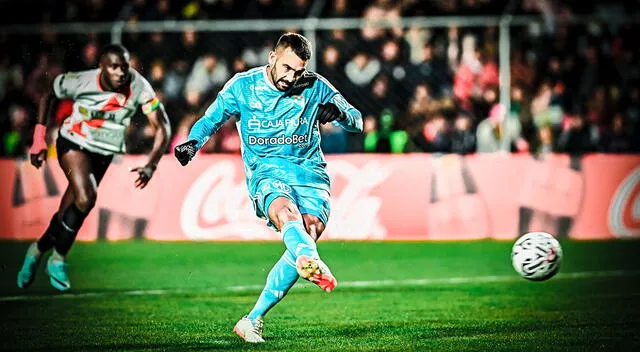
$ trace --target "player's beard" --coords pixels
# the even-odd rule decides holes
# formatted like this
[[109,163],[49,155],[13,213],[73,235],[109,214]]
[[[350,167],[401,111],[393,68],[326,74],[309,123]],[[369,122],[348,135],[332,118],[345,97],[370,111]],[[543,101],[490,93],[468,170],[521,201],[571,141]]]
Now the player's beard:
[[290,89],[293,84],[291,84],[285,88],[283,89],[280,88],[278,84],[283,79],[277,79],[276,75],[275,64],[272,68],[271,66],[270,69],[269,75],[270,73],[271,80],[276,88],[277,89],[280,91],[285,92]]

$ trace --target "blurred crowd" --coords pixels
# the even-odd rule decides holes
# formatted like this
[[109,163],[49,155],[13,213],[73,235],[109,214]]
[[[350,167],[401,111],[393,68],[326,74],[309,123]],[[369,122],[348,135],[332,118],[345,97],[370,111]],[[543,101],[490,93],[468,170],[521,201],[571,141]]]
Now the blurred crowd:
[[[101,0],[48,0],[38,13],[22,13],[7,23],[108,22],[119,20],[133,24],[145,21],[259,18],[304,18],[308,16],[364,18],[363,29],[322,31],[317,32],[316,71],[326,77],[364,116],[364,134],[351,134],[331,125],[321,126],[324,153],[373,152],[385,153],[428,152],[463,154],[504,150],[530,153],[541,157],[548,153],[640,153],[640,49],[637,24],[593,22],[567,25],[557,19],[582,14],[606,13],[610,16],[639,13],[629,2],[608,2],[597,6],[587,1],[519,0],[512,13],[538,15],[543,21],[511,28],[510,53],[511,88],[509,105],[500,104],[498,48],[499,32],[497,27],[405,28],[402,17],[419,16],[502,14],[506,2],[493,0],[378,0],[372,1],[328,0],[315,7],[315,0],[266,0],[244,1],[222,0],[132,0],[120,2]],[[186,27],[182,32],[123,33],[122,42],[132,52],[131,65],[149,80],[170,115],[175,144],[183,141],[190,128],[215,97],[218,90],[235,73],[266,63],[267,56],[281,32],[198,32]],[[61,34],[46,30],[39,34],[10,34],[0,32],[0,156],[23,156],[30,144],[39,99],[58,73],[96,68],[101,46],[110,42],[110,33]],[[240,140],[232,120],[204,146],[202,153],[240,153]],[[128,136],[127,147],[130,153],[143,153],[149,150],[154,132],[141,113],[134,118]],[[70,102],[62,102],[55,116],[59,123],[70,112]],[[382,20],[392,24],[390,29],[378,29],[369,22]]]

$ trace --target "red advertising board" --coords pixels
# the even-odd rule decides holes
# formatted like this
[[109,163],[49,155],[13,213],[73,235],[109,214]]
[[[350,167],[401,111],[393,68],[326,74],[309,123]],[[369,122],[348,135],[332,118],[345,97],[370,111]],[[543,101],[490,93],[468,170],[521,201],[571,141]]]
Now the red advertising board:
[[[580,158],[556,155],[544,161],[537,161],[527,155],[483,154],[469,156],[416,154],[400,155],[361,155],[328,155],[328,170],[332,180],[331,216],[323,239],[358,240],[467,240],[488,238],[513,239],[523,232],[537,230],[578,239],[602,239],[620,237],[640,237],[640,156],[592,155]],[[99,188],[97,204],[80,231],[79,240],[143,238],[164,241],[220,241],[279,240],[279,235],[266,227],[265,222],[255,216],[247,194],[240,156],[218,155],[200,155],[187,167],[182,167],[170,155],[164,158],[148,187],[142,191],[134,188],[135,175],[127,170],[145,163],[145,156],[116,157]],[[37,239],[49,222],[66,187],[66,180],[55,159],[48,160],[47,167],[37,170],[26,161],[0,160],[0,182],[5,185],[0,192],[0,208],[3,214],[0,226],[0,239]]]

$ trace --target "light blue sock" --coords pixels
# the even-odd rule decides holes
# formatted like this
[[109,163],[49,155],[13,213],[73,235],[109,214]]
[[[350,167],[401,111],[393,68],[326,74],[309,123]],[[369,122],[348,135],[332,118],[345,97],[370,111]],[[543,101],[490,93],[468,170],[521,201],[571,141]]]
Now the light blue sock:
[[266,284],[253,309],[248,315],[249,319],[254,320],[259,317],[264,317],[269,310],[285,297],[288,291],[295,283],[299,276],[295,267],[295,257],[287,250],[271,270],[267,278]]
[[283,225],[281,231],[283,235],[283,240],[287,248],[294,256],[296,258],[301,255],[309,256],[315,258],[319,258],[316,244],[309,234],[307,233],[303,224],[301,221],[289,221]]

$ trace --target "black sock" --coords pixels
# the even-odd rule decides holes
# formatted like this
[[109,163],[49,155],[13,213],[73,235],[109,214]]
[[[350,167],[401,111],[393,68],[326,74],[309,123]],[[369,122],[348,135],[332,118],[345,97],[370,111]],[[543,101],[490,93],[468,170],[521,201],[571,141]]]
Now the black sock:
[[102,208],[100,210],[99,208],[98,227],[98,231],[97,235],[99,240],[101,241],[106,240],[108,232],[109,223],[112,215],[111,210]]
[[557,237],[564,238],[568,237],[570,231],[572,226],[573,220],[573,218],[569,217],[565,217],[563,216],[558,218],[557,223]]
[[134,222],[134,239],[144,239],[144,235],[148,222],[146,219],[142,218],[136,218]]
[[58,213],[55,213],[52,218],[48,227],[44,233],[40,238],[37,243],[38,250],[42,253],[46,252],[53,248],[56,242],[56,238],[59,236],[62,227],[60,221],[58,217]]
[[519,231],[519,235],[526,234],[529,230],[530,223],[533,215],[534,210],[528,207],[523,206],[519,208],[519,226],[518,224]]
[[61,224],[62,229],[57,242],[56,240],[55,248],[58,253],[63,256],[67,254],[74,242],[78,231],[87,215],[78,209],[76,205],[73,204],[63,212]]

